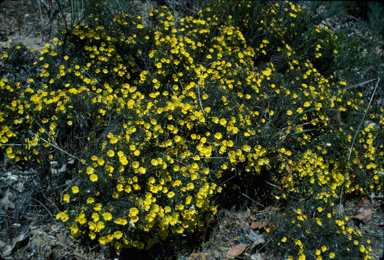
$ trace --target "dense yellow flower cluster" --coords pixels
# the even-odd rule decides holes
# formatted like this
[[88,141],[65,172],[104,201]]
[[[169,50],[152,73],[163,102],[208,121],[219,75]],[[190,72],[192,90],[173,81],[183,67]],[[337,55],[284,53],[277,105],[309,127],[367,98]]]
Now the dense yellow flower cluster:
[[[218,211],[215,200],[229,178],[246,174],[249,185],[266,171],[283,191],[282,199],[289,193],[303,192],[313,195],[316,199],[329,202],[340,196],[340,189],[348,193],[382,187],[377,174],[384,169],[376,163],[378,150],[382,153],[383,146],[376,147],[376,128],[369,126],[360,131],[357,144],[352,146],[352,130],[335,120],[343,112],[355,113],[365,105],[356,99],[345,102],[350,93],[343,89],[346,83],[322,76],[309,59],[301,57],[289,40],[296,36],[290,32],[301,12],[300,6],[288,3],[284,10],[292,23],[286,24],[277,15],[280,6],[276,4],[262,9],[261,18],[252,24],[260,34],[257,45],[250,47],[244,35],[229,14],[224,23],[208,7],[200,12],[197,17],[186,17],[177,21],[165,7],[150,10],[149,16],[154,26],[147,26],[143,18],[126,14],[114,18],[108,29],[94,21],[96,25],[82,24],[62,33],[70,40],[69,48],[77,54],[70,57],[65,55],[57,67],[48,63],[58,55],[62,41],[46,46],[36,64],[41,69],[40,78],[30,81],[30,86],[17,95],[11,96],[0,115],[1,130],[0,135],[1,145],[17,139],[14,128],[22,123],[28,124],[32,137],[21,140],[27,149],[6,148],[6,153],[11,159],[55,160],[46,147],[61,148],[61,140],[83,142],[84,156],[80,159],[81,167],[76,175],[77,185],[69,187],[64,191],[63,198],[68,210],[58,213],[57,218],[67,222],[73,237],[83,235],[102,244],[113,243],[116,248],[129,247],[148,248],[172,235],[204,230],[206,222]],[[320,40],[313,44],[315,58],[322,58],[321,51],[338,39],[327,30],[314,27],[312,33]],[[273,64],[261,61],[272,50],[281,53],[286,62],[281,70],[290,79],[284,81]],[[0,80],[1,91],[8,94],[20,91],[18,83],[11,87],[5,78]],[[356,183],[359,170],[363,170],[372,181],[361,185]],[[345,139],[351,145],[330,143],[326,140],[337,136]],[[303,260],[304,244],[298,239],[296,245]],[[297,209],[299,223],[309,220]],[[245,26],[251,26],[250,17],[246,17]],[[346,160],[350,148],[353,160]],[[321,227],[323,221],[319,217],[315,222]],[[270,38],[262,36],[272,31]],[[339,152],[332,148],[338,144]],[[336,222],[341,228],[345,223]],[[332,50],[335,58],[338,51]]]

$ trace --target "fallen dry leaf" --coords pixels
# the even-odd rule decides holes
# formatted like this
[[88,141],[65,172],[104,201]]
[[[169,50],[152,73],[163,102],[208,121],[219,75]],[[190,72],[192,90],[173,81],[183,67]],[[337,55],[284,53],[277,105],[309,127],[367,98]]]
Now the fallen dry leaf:
[[261,222],[260,221],[258,222],[250,222],[250,224],[246,223],[247,222],[239,223],[238,224],[239,226],[243,226],[248,227],[252,229],[260,229],[266,227],[268,224],[269,223],[265,221]]
[[238,256],[242,254],[247,246],[246,244],[241,243],[236,246],[232,248],[227,252],[227,256],[228,258],[232,258],[232,259],[236,256]]
[[364,209],[361,213],[357,215],[352,217],[353,218],[358,219],[364,222],[364,223],[368,221],[372,218],[372,215],[376,212],[371,209]]
[[199,256],[200,258],[200,260],[207,260],[206,254],[203,252],[201,252]]
[[371,205],[371,202],[369,198],[368,197],[364,197],[362,200],[364,204]]
[[267,221],[262,221],[264,222],[251,222],[251,224],[250,228],[253,229],[260,229],[265,227],[269,224],[268,223]]

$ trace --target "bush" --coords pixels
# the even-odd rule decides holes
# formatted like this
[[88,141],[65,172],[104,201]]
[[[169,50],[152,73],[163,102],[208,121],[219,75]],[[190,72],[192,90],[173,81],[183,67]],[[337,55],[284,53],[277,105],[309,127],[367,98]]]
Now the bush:
[[[308,25],[308,18],[298,6],[288,2],[271,5],[266,3],[240,1],[235,12],[231,1],[219,2],[208,2],[195,17],[184,17],[177,21],[165,6],[153,10],[145,17],[124,13],[105,18],[102,8],[87,17],[87,22],[64,31],[61,39],[44,49],[35,65],[41,75],[29,80],[28,88],[20,90],[3,78],[0,91],[9,98],[2,108],[2,138],[11,135],[14,139],[1,139],[1,143],[22,142],[26,145],[6,149],[8,156],[16,160],[29,160],[41,163],[58,162],[58,168],[74,158],[79,162],[72,184],[60,192],[66,207],[56,217],[69,225],[72,236],[93,243],[114,244],[115,248],[132,247],[149,249],[155,244],[177,235],[205,229],[206,222],[214,216],[223,198],[220,194],[230,179],[242,190],[254,190],[269,181],[279,188],[268,189],[280,199],[287,199],[291,196],[309,200],[320,207],[330,209],[342,194],[365,194],[382,186],[378,173],[383,171],[383,145],[377,142],[384,137],[380,125],[384,124],[382,109],[369,111],[360,94],[346,87],[347,83],[333,78],[331,65],[338,62],[343,42],[326,28]],[[319,213],[300,228],[314,226],[320,233],[319,222],[334,221],[328,232],[342,233],[352,239],[357,233],[342,230],[341,219],[329,220],[327,215]],[[306,233],[300,232],[285,237],[296,242],[299,257],[321,250],[318,243],[297,243]],[[304,211],[293,209],[305,222]],[[286,229],[275,229],[281,237]],[[359,250],[367,256],[370,250]],[[223,4],[223,12],[216,6]],[[351,258],[357,249],[351,249]],[[250,19],[257,14],[258,20]]]

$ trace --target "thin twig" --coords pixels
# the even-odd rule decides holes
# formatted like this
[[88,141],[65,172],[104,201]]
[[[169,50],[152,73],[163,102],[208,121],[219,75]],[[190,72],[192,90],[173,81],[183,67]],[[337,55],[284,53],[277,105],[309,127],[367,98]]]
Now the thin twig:
[[140,71],[142,71],[142,70],[137,64],[131,54],[128,55],[130,56],[132,60]]
[[54,203],[49,199],[47,198],[43,192],[42,193],[42,194],[46,200],[47,200],[55,207],[58,212],[61,212],[58,207],[57,207],[55,203]]
[[334,100],[336,93],[337,92],[338,92],[346,90],[360,86],[371,82],[376,80],[377,79],[373,79],[363,82],[347,87],[343,89],[340,89],[334,92],[332,99],[332,101]]
[[[53,147],[66,154],[75,159],[80,160],[78,161],[82,162],[81,159],[77,158],[76,156],[72,155],[65,151],[60,148],[54,144],[49,142],[43,138],[38,136],[31,131],[29,131],[30,134],[35,136],[47,143]],[[88,165],[87,163],[86,165]]]
[[369,108],[372,101],[380,80],[380,79],[379,77],[377,83],[373,92],[369,103],[363,117],[357,130],[355,135],[351,146],[349,155],[348,160],[350,160],[351,155],[354,143],[360,128],[368,111]]
[[173,62],[170,63],[176,74],[176,75],[178,78],[179,83],[181,87],[182,91],[184,91],[184,89],[180,78],[177,72],[172,63]]
[[51,216],[52,217],[54,217],[54,215],[47,209],[43,203],[36,199],[32,198],[32,199],[36,201],[43,206],[46,210]]
[[40,14],[42,29],[42,37],[44,37],[44,28],[45,28],[44,24],[44,20],[42,15],[41,4],[42,2],[38,0],[37,0]]
[[203,108],[200,96],[200,85],[202,77],[204,73],[204,69],[201,74],[200,79],[198,85],[198,95],[200,107],[205,117],[205,112]]
[[235,175],[234,175],[226,180],[220,183],[220,185],[221,185],[234,178],[237,177],[237,171],[235,171]]
[[278,186],[266,181],[266,183],[270,185],[279,189],[283,189],[282,188]]
[[254,202],[257,203],[257,201],[256,201],[250,197],[243,193],[241,193],[242,195],[248,198]]
[[38,123],[40,122],[35,121],[40,127],[42,129],[45,131],[52,141],[54,141],[54,139],[49,133],[43,126]]
[[365,233],[361,232],[362,235],[364,236],[368,236],[380,238],[384,238],[384,235],[378,235]]
[[28,145],[33,146],[37,146],[41,144],[0,144],[0,146],[26,146]]
[[370,80],[356,84],[340,90],[338,91],[341,91],[356,87],[369,83],[376,80],[377,79],[372,79]]

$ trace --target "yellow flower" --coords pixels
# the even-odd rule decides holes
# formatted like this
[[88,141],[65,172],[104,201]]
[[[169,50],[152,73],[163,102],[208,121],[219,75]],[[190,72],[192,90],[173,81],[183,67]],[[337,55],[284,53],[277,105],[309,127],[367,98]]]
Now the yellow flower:
[[287,115],[292,115],[294,113],[290,110],[288,110],[287,113]]
[[114,238],[119,239],[121,238],[123,234],[121,234],[123,233],[119,231],[115,231],[113,235]]
[[70,227],[71,231],[71,235],[74,236],[78,235],[79,230],[76,225],[73,225]]
[[91,204],[94,203],[94,198],[90,197],[87,199],[87,204]]
[[132,167],[135,169],[139,168],[140,165],[139,162],[135,161],[132,163]]
[[113,157],[115,154],[116,153],[112,150],[109,150],[107,153],[107,154],[109,157]]
[[66,215],[67,211],[63,211],[65,212],[61,212],[57,214],[56,219],[60,219],[64,222],[66,222],[69,218],[67,214]]
[[103,165],[105,161],[104,162],[104,158],[103,160],[102,158],[98,160],[98,164],[101,165]]
[[288,240],[287,239],[286,237],[283,237],[281,241],[284,243]]
[[174,192],[170,192],[167,194],[168,198],[170,198],[174,197],[175,193]]
[[125,225],[129,222],[125,219],[118,218],[115,222],[117,224],[121,225]]
[[104,220],[108,221],[112,219],[112,214],[109,213],[105,213],[102,215]]
[[68,121],[67,123],[70,127],[72,125],[72,121]]
[[66,202],[68,202],[70,198],[71,197],[67,194],[65,194],[63,200]]
[[129,215],[130,217],[135,216],[139,213],[138,209],[134,207],[130,209],[130,214]]
[[98,180],[98,176],[96,174],[92,174],[90,177],[90,179],[92,182],[96,182]]
[[132,223],[136,223],[139,219],[139,217],[137,216],[133,216],[130,218]]
[[105,228],[104,222],[100,221],[99,222],[98,221],[96,225],[97,229],[97,230],[101,230]]
[[74,193],[75,194],[79,192],[79,188],[77,186],[73,186],[75,187],[72,187],[72,193]]
[[335,257],[335,253],[331,252],[329,255],[329,258],[332,259]]
[[214,136],[215,138],[220,140],[222,138],[222,134],[220,133],[216,133]]
[[123,166],[124,164],[124,166],[128,164],[128,161],[126,157],[127,156],[123,156],[119,158],[119,162],[120,161]]
[[107,243],[107,239],[104,237],[100,237],[99,239],[99,243],[102,245],[106,245]]
[[90,232],[89,235],[89,237],[92,239],[90,240],[94,240],[96,238],[96,234],[94,232]]
[[97,203],[94,208],[95,211],[100,211],[102,206],[102,204],[98,203]]
[[86,171],[88,175],[93,174],[94,170],[93,168],[89,167],[87,167],[87,171]]
[[92,216],[93,221],[96,222],[99,220],[99,214],[97,213],[93,213]]

